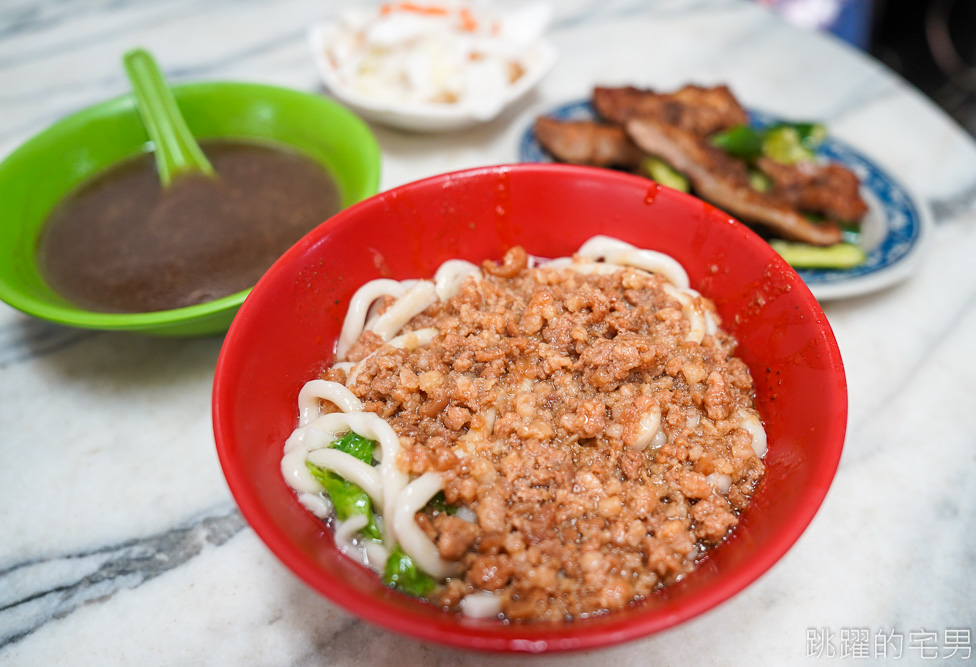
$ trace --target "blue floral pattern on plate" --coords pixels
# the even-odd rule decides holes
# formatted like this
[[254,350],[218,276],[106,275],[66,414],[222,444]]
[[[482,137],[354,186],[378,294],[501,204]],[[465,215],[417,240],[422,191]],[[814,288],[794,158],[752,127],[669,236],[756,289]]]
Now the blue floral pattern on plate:
[[[862,244],[868,256],[863,264],[847,270],[801,269],[797,271],[818,298],[824,299],[856,295],[879,289],[905,277],[913,267],[930,224],[927,213],[905,189],[869,159],[845,143],[828,136],[817,153],[825,158],[842,164],[853,170],[861,180],[862,192],[870,209],[862,225],[863,235]],[[596,114],[588,100],[583,100],[565,104],[544,114],[562,120],[593,120]],[[519,159],[523,162],[552,162],[551,158],[538,142],[533,129],[529,128],[522,136],[519,148]],[[750,109],[750,122],[757,126],[766,126],[781,120],[770,114]]]

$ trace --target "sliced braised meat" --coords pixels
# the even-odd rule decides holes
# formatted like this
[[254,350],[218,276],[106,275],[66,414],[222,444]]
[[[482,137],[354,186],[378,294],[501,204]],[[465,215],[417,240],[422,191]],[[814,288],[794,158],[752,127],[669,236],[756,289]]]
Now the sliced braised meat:
[[637,168],[643,153],[635,146],[621,126],[610,126],[588,121],[564,121],[540,116],[535,123],[535,135],[541,146],[558,160],[564,162],[604,167]]
[[814,224],[784,201],[756,190],[750,186],[745,163],[708,144],[706,140],[683,128],[650,117],[640,117],[628,120],[624,128],[637,146],[647,153],[659,157],[687,176],[694,191],[702,198],[745,222],[757,223],[768,227],[783,238],[817,245],[829,245],[841,241],[841,231],[832,223]]
[[731,91],[728,86],[722,85],[711,87],[704,87],[693,85],[686,85],[673,94],[674,98],[681,102],[690,106],[708,108],[722,118],[723,129],[748,122],[748,114]]
[[842,165],[834,163],[819,163],[803,162],[792,165],[785,165],[762,156],[756,164],[773,182],[773,192],[782,197],[800,210],[821,214],[830,219],[858,223],[867,211],[867,206],[860,194],[860,182],[856,174]]
[[[669,94],[633,87],[594,87],[592,103],[603,123],[538,118],[535,129],[538,142],[559,161],[635,170],[645,155],[657,156],[688,177],[693,192],[745,222],[763,225],[782,238],[817,245],[829,245],[841,241],[841,230],[834,221],[859,222],[867,211],[857,176],[842,165],[813,163],[784,165],[762,157],[756,164],[773,182],[768,192],[759,192],[750,183],[748,163],[710,145],[708,138],[716,133],[748,122],[748,115],[727,86],[704,87],[689,85]],[[800,212],[822,215],[829,221],[817,224]]]
[[647,117],[678,126],[700,136],[706,136],[748,122],[748,116],[726,85],[710,88],[688,85],[673,93],[665,94],[634,87],[595,87],[592,102],[598,115],[609,122],[622,125],[631,118]]

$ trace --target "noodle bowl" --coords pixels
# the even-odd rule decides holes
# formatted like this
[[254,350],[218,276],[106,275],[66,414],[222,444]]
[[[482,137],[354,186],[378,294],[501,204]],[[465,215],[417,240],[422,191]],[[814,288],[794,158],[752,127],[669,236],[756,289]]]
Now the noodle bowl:
[[[214,439],[228,486],[249,525],[286,568],[326,600],[370,624],[430,643],[480,651],[547,652],[593,650],[648,636],[695,618],[749,587],[791,548],[822,504],[842,452],[848,406],[843,362],[825,315],[800,278],[757,236],[716,208],[628,174],[561,164],[488,166],[401,185],[341,213],[294,246],[259,282],[228,332],[216,366],[213,399]],[[373,351],[348,390],[397,432],[408,479],[433,471],[444,479],[444,492],[414,518],[445,558],[465,569],[419,597],[392,590],[379,575],[346,555],[333,521],[307,511],[280,472],[283,445],[298,424],[297,396],[307,381],[318,378],[346,386],[349,370]],[[690,331],[681,303],[648,282],[649,292],[631,291],[622,282],[648,279],[638,272],[552,274],[553,306],[503,297],[546,271],[542,265],[506,280],[485,270],[481,292],[464,285],[446,304],[437,302],[394,337],[429,327],[439,331],[431,343],[409,350],[383,345],[367,330],[336,366],[335,348],[352,295],[371,279],[433,278],[444,261],[457,257],[496,272],[504,266],[482,264],[517,245],[542,258],[570,256],[597,233],[670,254],[682,264],[693,287],[715,303],[719,331],[696,344],[684,340]],[[731,344],[722,331],[736,338],[735,355],[751,372],[756,404],[768,441],[763,474],[745,508],[734,453],[753,449],[747,429],[727,432],[727,451],[706,465],[700,434],[708,426],[732,427],[734,412],[694,420],[695,399],[708,384],[699,371]],[[737,523],[727,537],[698,560],[681,538],[721,502],[710,493],[714,481]],[[643,451],[624,446],[648,398],[658,403],[667,442],[651,442]],[[656,333],[687,358],[682,365],[654,367],[640,337]],[[624,584],[650,586],[652,573],[661,580],[644,600],[618,608],[610,596]],[[350,542],[382,543],[382,507],[374,507],[374,520],[346,535]],[[556,605],[576,605],[572,622],[497,621],[492,605],[511,619],[563,617]],[[569,316],[586,316],[594,338],[578,341],[562,325]],[[529,379],[536,391],[522,391],[519,378],[493,373],[503,367],[540,374]],[[612,305],[659,312],[641,335],[637,318]],[[664,465],[686,453],[707,479]],[[624,529],[636,507],[642,510],[640,541]],[[362,320],[381,314],[394,299],[381,297]],[[610,322],[633,327],[599,341],[597,327],[610,334]],[[498,575],[518,572],[500,587],[489,576],[493,557]],[[400,383],[400,390],[383,401],[382,382]],[[525,354],[502,335],[510,322]],[[482,533],[462,552],[465,527]],[[338,409],[316,399],[313,415]],[[672,583],[689,558],[695,570]],[[585,342],[596,347],[581,358],[574,347]],[[617,379],[631,362],[633,378]],[[560,492],[562,478],[579,482]],[[608,391],[601,412],[597,390]],[[624,292],[647,300],[632,305]],[[683,490],[710,496],[691,500]],[[378,442],[369,465],[382,456]]]
[[[712,303],[691,288],[683,267],[669,256],[599,235],[584,243],[574,256],[541,262],[513,247],[500,264],[475,265],[458,259],[443,263],[431,280],[374,280],[360,287],[351,300],[336,348],[336,363],[320,378],[306,383],[298,397],[298,426],[285,443],[281,474],[308,510],[333,524],[337,543],[346,554],[389,578],[392,560],[410,564],[434,582],[420,595],[432,603],[470,615],[532,620],[579,618],[623,607],[684,576],[733,529],[764,469],[765,433],[755,405],[749,371],[734,355],[735,341],[723,331]],[[321,479],[331,473],[369,497],[364,509],[341,518]],[[334,444],[350,432],[375,443],[368,457],[344,451]],[[374,521],[378,534],[363,532]]]

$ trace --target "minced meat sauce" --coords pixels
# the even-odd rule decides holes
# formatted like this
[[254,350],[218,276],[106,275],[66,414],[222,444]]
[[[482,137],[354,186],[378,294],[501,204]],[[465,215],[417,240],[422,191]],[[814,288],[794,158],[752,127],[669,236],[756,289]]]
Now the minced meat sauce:
[[[446,503],[473,509],[476,522],[443,511],[421,512],[415,516],[444,559],[461,562],[463,575],[450,579],[427,599],[455,611],[466,594],[487,591],[498,596],[504,617],[514,620],[566,620],[624,607],[681,578],[734,527],[764,470],[749,431],[738,422],[743,411],[755,416],[752,379],[745,364],[733,355],[736,342],[720,329],[697,342],[687,340],[691,324],[661,277],[634,269],[586,274],[569,269],[529,268],[525,251],[514,247],[500,264],[485,262],[485,279],[467,278],[456,295],[416,316],[403,331],[432,327],[438,331],[431,344],[412,350],[392,348],[368,330],[345,356],[350,361],[364,360],[349,387],[368,410],[387,420],[401,439],[399,466],[413,476],[434,470],[444,478]],[[657,405],[661,431],[647,446],[638,445],[642,416]],[[323,377],[345,383],[346,371],[332,368]]]

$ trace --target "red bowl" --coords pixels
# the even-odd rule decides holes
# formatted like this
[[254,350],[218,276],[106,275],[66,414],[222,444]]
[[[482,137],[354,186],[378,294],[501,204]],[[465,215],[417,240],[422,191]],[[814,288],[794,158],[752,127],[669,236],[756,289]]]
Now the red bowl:
[[[423,640],[471,649],[532,652],[595,648],[645,636],[690,619],[736,594],[770,568],[795,542],[814,516],[832,481],[842,449],[847,417],[846,381],[840,354],[824,313],[797,274],[756,234],[717,209],[697,199],[632,175],[580,167],[536,164],[480,168],[432,177],[387,191],[339,213],[296,244],[263,277],[242,306],[227,335],[217,365],[213,396],[214,433],[223,472],[245,518],[268,546],[296,575],[335,603],[370,622]],[[362,283],[378,277],[430,277],[447,258],[499,259],[507,248],[518,243],[534,256],[568,256],[594,234],[610,235],[639,246],[671,254],[685,266],[693,286],[714,301],[725,325],[740,341],[739,354],[754,374],[758,406],[768,433],[767,471],[735,531],[685,579],[628,609],[568,623],[511,624],[452,615],[385,587],[376,575],[338,553],[330,532],[300,505],[278,471],[284,441],[297,424],[297,396],[301,387],[330,363],[349,298]]]

